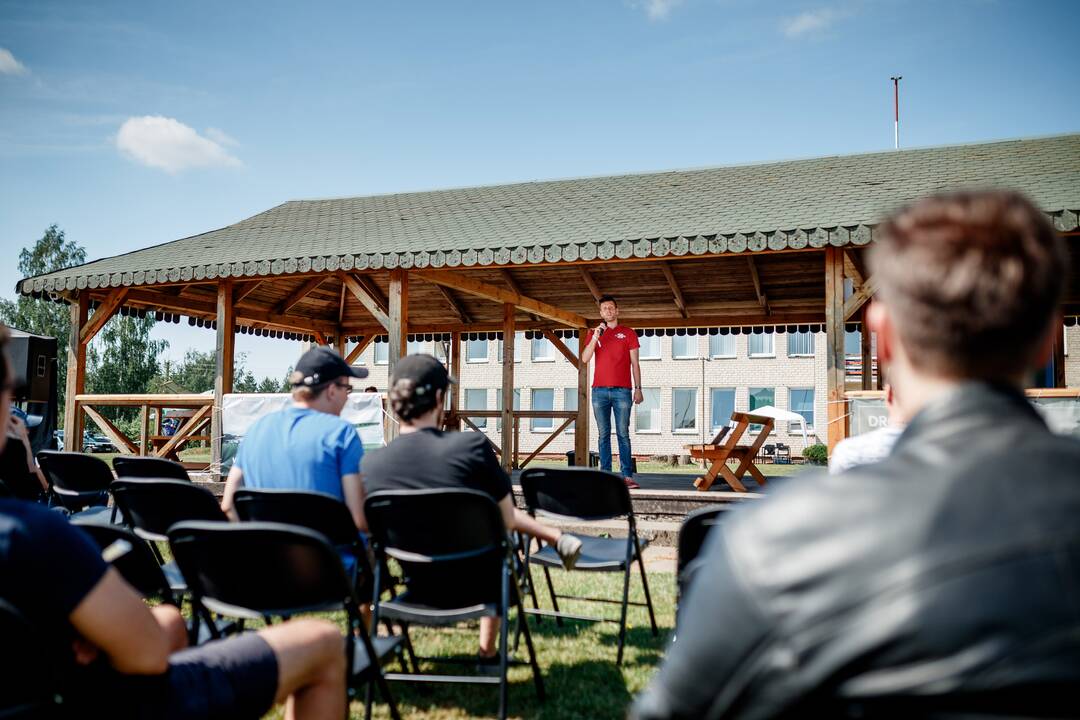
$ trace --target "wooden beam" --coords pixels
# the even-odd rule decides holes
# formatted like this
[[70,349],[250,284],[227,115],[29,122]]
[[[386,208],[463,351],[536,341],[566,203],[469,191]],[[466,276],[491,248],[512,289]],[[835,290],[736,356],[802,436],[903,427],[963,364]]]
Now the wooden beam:
[[573,353],[553,331],[544,328],[543,334],[564,357],[573,365],[576,370],[579,366],[579,359]]
[[[127,297],[127,303],[143,306],[153,310],[161,309],[209,319],[216,319],[217,309],[216,302],[183,298],[153,290],[131,290]],[[308,333],[315,329],[332,334],[335,328],[334,320],[327,318],[293,315],[284,315],[240,306],[234,309],[235,319],[247,323],[264,323],[275,328]]]
[[576,313],[566,311],[551,305],[499,287],[470,278],[459,273],[443,270],[423,270],[418,273],[427,281],[442,285],[485,298],[492,301],[512,305],[521,309],[572,327],[583,328],[589,324],[586,318]]
[[344,272],[341,277],[347,288],[384,329],[389,330],[390,322],[386,305],[379,302],[357,278]]
[[223,431],[222,426],[222,411],[223,395],[233,392],[234,366],[234,346],[235,340],[234,327],[233,282],[230,278],[218,281],[217,290],[216,362],[215,371],[214,400],[211,427],[211,472],[216,472],[220,477],[221,471]]
[[323,275],[319,275],[309,279],[304,284],[276,306],[275,312],[282,315],[287,314],[294,306],[300,302],[327,280],[329,276]]
[[370,276],[359,274],[354,276],[357,281],[368,293],[384,312],[388,312],[388,300],[386,296]]
[[370,334],[363,337],[359,343],[345,356],[346,363],[350,365],[354,364],[359,357],[369,345],[375,340],[375,334]]
[[[516,280],[508,269],[502,269],[499,273],[511,291],[519,295],[524,295],[519,285]],[[540,318],[535,313],[528,313],[529,317],[534,321],[539,321]]]
[[[388,339],[390,343],[388,358],[388,378],[393,376],[395,366],[407,353],[409,289],[409,275],[406,269],[397,268],[390,271],[390,278],[388,304]],[[391,425],[390,440],[397,436],[398,425]]]
[[139,454],[143,456],[147,455],[150,447],[149,434],[149,406],[145,404],[141,406],[140,419],[140,427]]
[[115,314],[129,293],[129,288],[121,287],[111,291],[107,297],[97,308],[81,328],[79,340],[84,344],[88,344],[103,327],[108,320]]
[[861,380],[861,386],[862,390],[870,390],[874,389],[873,380],[874,382],[872,343],[873,335],[869,328],[867,320],[870,305],[864,305],[862,309],[862,319],[860,331],[860,350],[862,371]]
[[758,302],[765,315],[770,315],[771,312],[767,298],[762,286],[756,264],[753,256],[747,256],[748,265]]
[[501,428],[500,445],[503,468],[509,473],[513,470],[514,457],[513,438],[514,356],[516,347],[515,336],[515,304],[508,302],[503,304],[503,343]]
[[844,272],[846,277],[852,280],[853,288],[857,289],[864,285],[868,276],[861,255],[855,249],[844,249]]
[[454,296],[451,290],[441,285],[433,285],[439,291],[461,323],[468,325],[472,323],[472,319],[463,308],[458,300]]
[[461,395],[463,391],[460,383],[462,364],[462,345],[460,332],[453,332],[451,336],[449,358],[449,374],[459,382],[450,389],[451,394],[449,408],[453,418],[455,418],[455,430],[460,431],[462,426],[457,412],[461,406]]
[[195,430],[205,422],[207,418],[212,412],[213,406],[207,405],[198,409],[188,421],[179,428],[170,439],[160,448],[154,453],[158,457],[167,457],[191,435],[193,435]]
[[666,262],[661,262],[660,266],[663,272],[673,294],[674,302],[680,313],[685,318],[689,317],[689,315],[683,295],[671,269]]
[[138,446],[125,436],[123,432],[110,421],[93,408],[89,406],[84,406],[83,410],[94,422],[116,447],[118,451],[122,452],[127,451],[127,453],[136,455],[140,454]]
[[317,344],[321,346],[328,346],[329,344],[326,335],[325,335],[317,330],[313,332],[313,336]]
[[262,284],[262,280],[256,280],[247,282],[235,283],[233,293],[233,301],[234,305],[238,305],[243,301]]
[[591,274],[586,267],[579,268],[581,276],[593,297],[595,301],[599,301],[600,297],[603,295]]
[[524,468],[555,439],[574,421],[573,417],[565,419],[539,446],[520,463],[519,467]]
[[340,289],[338,316],[338,320],[339,326],[343,321],[345,308],[347,289],[343,282]]
[[846,359],[844,348],[845,320],[844,313],[844,283],[842,250],[835,247],[825,247],[826,329],[826,347],[827,431],[828,448],[830,453],[838,442],[846,436],[846,418],[845,381]]
[[89,294],[83,290],[70,306],[68,347],[67,348],[67,371],[64,416],[64,451],[77,452],[82,449],[82,415],[77,397],[85,392],[86,345],[81,339],[81,330],[88,320]]
[[[579,362],[577,377],[577,414],[574,439],[575,457],[575,466],[589,467],[589,418],[590,414],[589,387],[589,364]],[[578,339],[578,358],[584,353],[587,343],[585,332],[580,332]]]
[[845,321],[851,319],[866,303],[872,299],[876,291],[877,282],[875,276],[871,276],[843,303],[843,314]]

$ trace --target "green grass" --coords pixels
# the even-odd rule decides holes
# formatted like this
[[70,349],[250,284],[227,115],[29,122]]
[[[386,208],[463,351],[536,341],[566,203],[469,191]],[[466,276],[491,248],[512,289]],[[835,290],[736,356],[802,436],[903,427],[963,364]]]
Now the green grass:
[[[618,626],[614,623],[588,623],[568,621],[559,629],[549,617],[537,625],[535,617],[530,617],[530,625],[547,693],[546,703],[538,702],[528,666],[510,668],[509,712],[511,717],[546,719],[622,718],[634,696],[644,689],[659,664],[674,618],[674,576],[670,573],[650,572],[649,581],[660,632],[657,638],[652,637],[645,608],[629,608],[626,648],[622,667],[615,666]],[[403,682],[390,683],[402,717],[434,720],[491,717],[497,713],[498,686],[425,685]],[[412,628],[411,634],[417,654],[424,656],[476,654],[478,631],[475,623],[448,629]],[[616,599],[621,596],[621,575],[552,571],[555,588],[561,594],[592,595]],[[560,601],[560,608],[578,614],[618,616],[617,604]],[[421,672],[471,672],[471,668],[422,665]],[[631,581],[631,599],[644,600],[639,575],[635,572]],[[542,578],[538,572],[540,605],[550,608]],[[363,702],[352,703],[350,718],[363,718]],[[375,718],[390,717],[385,704],[376,701]],[[266,718],[282,718],[282,708],[278,707]],[[328,615],[344,627],[342,614]],[[526,658],[523,640],[517,658]],[[389,669],[399,671],[396,661]]]

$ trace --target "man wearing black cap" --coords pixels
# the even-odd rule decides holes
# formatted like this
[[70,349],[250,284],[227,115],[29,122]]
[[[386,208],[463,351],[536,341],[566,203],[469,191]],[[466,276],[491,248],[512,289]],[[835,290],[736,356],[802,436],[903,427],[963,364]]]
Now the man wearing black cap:
[[359,530],[367,529],[363,511],[364,493],[360,470],[363,447],[356,429],[339,416],[352,389],[350,379],[367,377],[367,369],[350,367],[334,350],[319,346],[301,356],[291,377],[293,405],[261,418],[252,426],[241,444],[227,480],[221,507],[231,515],[235,490],[242,485],[250,487],[318,491],[336,496],[348,506]]
[[[500,466],[488,440],[483,434],[472,432],[444,432],[439,429],[446,392],[452,380],[441,362],[431,355],[408,355],[396,364],[389,382],[389,400],[391,408],[400,421],[399,436],[386,447],[373,451],[364,462],[364,482],[368,494],[383,490],[418,490],[435,488],[470,489],[486,493],[498,504],[506,529],[522,532],[554,545],[566,568],[572,568],[581,552],[581,539],[543,524],[514,507],[510,478]],[[481,619],[480,656],[484,659],[495,657],[498,619]]]

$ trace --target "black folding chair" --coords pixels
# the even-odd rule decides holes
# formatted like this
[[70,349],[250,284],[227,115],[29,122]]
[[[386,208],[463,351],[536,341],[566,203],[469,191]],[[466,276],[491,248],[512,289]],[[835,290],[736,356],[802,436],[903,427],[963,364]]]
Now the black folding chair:
[[107,559],[123,578],[145,598],[158,600],[179,607],[180,599],[174,592],[148,542],[126,528],[112,525],[107,526],[76,519],[72,524],[78,527],[90,537],[103,552],[113,556]]
[[[622,572],[624,576],[620,615],[619,619],[578,615],[560,612],[558,598],[604,603],[618,602],[608,598],[586,597],[557,594],[554,589],[549,568],[562,568],[562,562],[554,547],[547,544],[533,554],[526,542],[526,564],[537,564],[543,568],[553,610],[540,610],[534,594],[534,607],[526,612],[540,616],[552,616],[561,627],[563,618],[594,622],[616,622],[619,626],[617,664],[621,664],[625,642],[627,609],[629,605],[647,607],[653,635],[658,636],[658,630],[641,552],[647,543],[639,538],[629,493],[622,478],[613,473],[585,468],[530,468],[521,473],[520,482],[526,505],[530,514],[577,521],[595,521],[626,517],[628,527],[627,538],[604,538],[578,534],[584,546],[573,570],[596,572]],[[632,565],[636,561],[639,567],[645,598],[645,603],[629,601],[629,585]]]
[[678,618],[680,601],[688,586],[698,565],[695,561],[711,529],[720,524],[725,508],[719,505],[696,509],[688,514],[680,528],[677,544],[676,579],[677,584],[676,607],[676,625]]
[[[536,690],[541,702],[545,696],[543,680],[529,631],[513,565],[512,548],[497,505],[487,494],[473,490],[433,489],[375,492],[366,499],[365,509],[372,545],[377,557],[373,617],[376,624],[383,617],[398,622],[407,639],[409,625],[444,626],[485,617],[501,617],[498,678],[467,675],[387,674],[388,681],[499,684],[499,718],[505,718],[508,710],[508,665],[530,665]],[[386,558],[394,558],[404,569],[405,592],[393,599],[381,600],[384,577],[383,568]],[[516,606],[518,629],[524,636],[528,653],[528,661],[510,661],[508,643],[509,608]],[[434,663],[476,664],[476,656],[411,658]]]
[[169,542],[177,562],[189,580],[193,603],[219,615],[248,619],[286,618],[302,613],[344,609],[349,625],[344,642],[350,699],[359,688],[374,683],[389,706],[392,717],[399,718],[396,706],[380,667],[380,662],[394,654],[403,639],[399,636],[370,638],[359,610],[359,601],[337,553],[323,535],[305,528],[277,523],[250,522],[235,524],[207,522],[181,522],[168,529]]
[[0,716],[3,720],[52,718],[60,717],[64,702],[61,670],[44,635],[23,613],[4,597],[0,597],[0,636],[3,640],[3,649],[0,654]]
[[118,478],[147,478],[170,479],[186,481],[191,481],[187,471],[182,464],[169,459],[150,456],[140,456],[122,455],[114,457],[112,462],[115,473]]
[[113,480],[113,475],[108,465],[101,459],[82,453],[43,450],[37,454],[38,462],[49,483],[49,505],[60,508],[72,516],[78,515],[84,518],[91,518],[99,522],[112,522],[115,518],[115,513],[107,507],[109,486]]

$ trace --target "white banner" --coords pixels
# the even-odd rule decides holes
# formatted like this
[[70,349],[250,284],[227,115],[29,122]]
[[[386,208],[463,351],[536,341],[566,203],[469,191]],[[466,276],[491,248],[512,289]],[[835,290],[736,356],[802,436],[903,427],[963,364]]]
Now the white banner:
[[[241,441],[254,422],[264,415],[280,410],[290,405],[292,401],[290,393],[276,394],[227,394],[223,396],[222,411],[222,473],[228,473]],[[382,395],[378,393],[368,393],[352,392],[340,416],[356,428],[366,452],[384,445]]]

